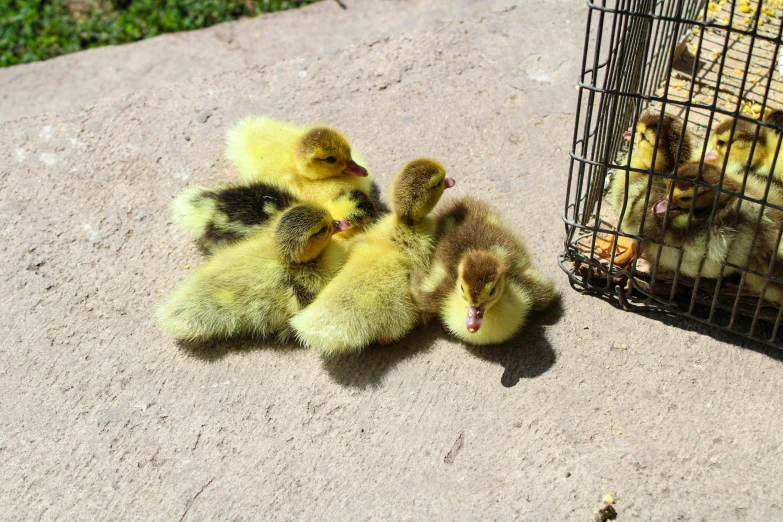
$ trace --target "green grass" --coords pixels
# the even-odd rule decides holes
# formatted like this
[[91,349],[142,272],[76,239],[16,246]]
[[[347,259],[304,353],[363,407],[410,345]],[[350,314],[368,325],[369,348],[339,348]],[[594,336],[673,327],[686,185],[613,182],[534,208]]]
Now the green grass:
[[241,17],[302,6],[316,0],[110,0],[102,0],[105,7],[88,9],[81,13],[75,13],[67,7],[78,2],[63,0],[0,0],[0,67],[37,61],[85,49],[130,42],[152,37],[161,34],[202,28]]

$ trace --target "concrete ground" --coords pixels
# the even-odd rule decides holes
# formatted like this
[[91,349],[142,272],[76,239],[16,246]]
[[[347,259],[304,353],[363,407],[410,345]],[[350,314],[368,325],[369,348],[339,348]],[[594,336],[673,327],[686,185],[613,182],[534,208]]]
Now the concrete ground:
[[[0,291],[5,298],[0,322],[0,518],[17,519],[203,520],[591,520],[603,493],[613,492],[620,520],[777,520],[783,517],[783,367],[780,353],[708,335],[705,328],[627,313],[573,291],[554,260],[563,247],[561,221],[585,17],[585,4],[578,0],[487,3],[484,10],[464,19],[403,29],[388,37],[370,38],[319,56],[300,57],[95,101],[80,107],[0,123]],[[436,324],[386,348],[371,347],[363,355],[327,361],[304,349],[240,340],[194,351],[180,348],[161,332],[154,320],[155,306],[202,258],[183,233],[171,222],[168,199],[189,184],[230,180],[235,174],[222,155],[224,132],[231,123],[246,114],[266,114],[295,121],[328,121],[343,130],[367,159],[384,193],[392,175],[405,161],[424,154],[441,160],[458,183],[447,198],[474,193],[492,201],[526,240],[536,263],[557,281],[561,301],[552,311],[534,317],[525,332],[506,346],[471,350],[448,338]],[[154,41],[98,52],[129,53]],[[481,11],[478,2],[460,3],[467,10]]]

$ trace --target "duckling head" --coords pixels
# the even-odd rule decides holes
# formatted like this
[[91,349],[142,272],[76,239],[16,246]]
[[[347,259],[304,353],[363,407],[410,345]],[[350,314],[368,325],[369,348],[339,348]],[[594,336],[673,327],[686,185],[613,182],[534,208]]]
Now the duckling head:
[[722,208],[735,197],[730,194],[718,190],[721,186],[727,190],[739,192],[742,187],[730,177],[724,177],[721,184],[721,169],[715,165],[706,163],[701,166],[701,175],[699,162],[691,162],[686,164],[678,170],[677,177],[683,179],[672,178],[668,180],[667,192],[671,191],[672,196],[656,202],[653,207],[653,211],[657,216],[662,218],[668,209],[670,221],[674,227],[686,228],[689,211],[693,205],[693,221],[708,219],[712,211],[715,200],[716,192],[718,192],[718,208]]
[[467,309],[465,324],[468,332],[475,333],[480,329],[483,323],[484,314],[496,303],[503,294],[506,282],[506,266],[502,259],[490,252],[477,250],[470,252],[463,257],[458,266],[457,288],[456,289]]
[[295,152],[295,162],[300,173],[305,177],[312,180],[328,179],[337,177],[354,176],[364,177],[368,175],[367,170],[352,159],[350,144],[344,136],[337,130],[327,127],[315,127],[305,133],[299,142]]
[[307,204],[300,204],[292,207],[285,211],[278,222],[274,236],[275,244],[280,252],[287,261],[294,264],[305,263],[312,260],[318,256],[328,244],[332,235],[348,229],[351,225],[345,220],[333,220],[328,211],[315,205]]
[[368,194],[358,189],[344,191],[326,205],[333,216],[341,216],[351,224],[350,234],[355,234],[363,231],[366,226],[375,219],[377,214],[374,202]]
[[[655,172],[670,173],[674,168],[678,151],[681,164],[685,163],[691,154],[693,145],[690,134],[686,132],[683,137],[682,150],[679,149],[683,128],[681,120],[673,115],[662,115],[654,111],[648,111],[642,114],[637,124],[635,132],[629,129],[624,135],[625,139],[629,141],[633,138],[634,142],[633,156],[635,161],[639,163],[639,168],[651,169],[654,155],[655,157]],[[657,133],[660,124],[660,134]]]
[[392,184],[391,206],[395,215],[402,220],[409,223],[415,223],[426,217],[440,199],[445,189],[453,187],[455,183],[454,179],[446,176],[445,168],[435,160],[423,158],[412,161],[407,164],[396,174]]
[[[705,156],[705,161],[717,164],[722,167],[728,154],[728,161],[727,168],[733,172],[743,168],[750,163],[751,168],[758,168],[763,162],[767,154],[767,134],[755,124],[745,120],[737,119],[733,135],[731,131],[735,118],[729,118],[718,125],[714,130],[710,138],[711,149]],[[753,160],[749,162],[752,145],[758,131],[758,135],[753,153]]]

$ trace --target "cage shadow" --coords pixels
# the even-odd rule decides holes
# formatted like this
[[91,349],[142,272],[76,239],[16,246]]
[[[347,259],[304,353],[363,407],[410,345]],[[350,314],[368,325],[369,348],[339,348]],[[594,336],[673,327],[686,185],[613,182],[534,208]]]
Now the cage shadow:
[[[572,286],[575,290],[582,291],[586,294],[595,297],[619,310],[629,313],[635,313],[681,330],[701,334],[721,342],[760,353],[778,361],[783,361],[783,349],[774,347],[757,340],[750,339],[742,333],[722,329],[719,325],[721,320],[728,322],[730,313],[717,309],[715,316],[715,324],[710,325],[693,318],[683,315],[681,309],[666,310],[661,308],[646,307],[642,304],[634,305],[629,309],[625,308],[617,299],[614,294],[585,290],[572,282]],[[741,326],[750,325],[750,319],[738,316],[736,325]],[[757,329],[772,331],[772,326],[763,321]]]
[[503,386],[508,388],[516,386],[521,380],[535,378],[545,373],[554,366],[557,359],[556,353],[546,336],[546,326],[551,326],[558,322],[564,313],[562,300],[559,295],[556,300],[547,310],[532,314],[528,319],[526,327],[510,340],[502,344],[487,346],[479,346],[463,345],[475,357],[498,364],[504,368],[500,381]]
[[[682,316],[668,314],[652,311],[656,315],[662,315],[658,320],[665,324],[682,330],[701,334],[712,338],[718,341],[765,355],[777,361],[783,362],[783,350],[745,337],[741,333],[718,329],[714,326],[708,325],[697,320]],[[729,312],[719,311],[716,314],[716,322],[724,321],[728,322]],[[741,316],[735,324],[749,327],[750,320]],[[771,333],[772,326],[764,323],[756,328]]]
[[565,312],[560,295],[546,311],[534,313],[528,319],[527,326],[511,340],[501,344],[481,347],[461,343],[452,335],[446,332],[438,319],[433,319],[428,325],[418,327],[401,341],[385,347],[374,345],[362,352],[331,357],[323,359],[323,366],[334,381],[344,386],[360,388],[378,388],[382,386],[386,375],[402,361],[425,354],[431,350],[439,340],[448,340],[465,349],[475,357],[498,364],[504,368],[500,383],[505,387],[513,387],[522,380],[540,376],[551,368],[556,361],[556,353],[545,334],[545,327],[557,323]]

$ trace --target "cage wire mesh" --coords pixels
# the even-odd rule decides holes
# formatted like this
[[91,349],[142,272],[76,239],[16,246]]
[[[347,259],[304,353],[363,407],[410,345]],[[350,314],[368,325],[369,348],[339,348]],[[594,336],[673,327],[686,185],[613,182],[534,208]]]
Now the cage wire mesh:
[[590,0],[564,215],[566,233],[565,250],[559,261],[577,289],[601,295],[628,309],[654,310],[683,315],[779,348],[783,347],[781,327],[783,294],[783,158],[779,159],[783,130],[783,59],[781,35],[783,28],[783,0]]

